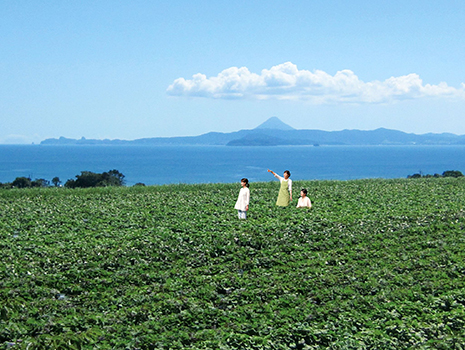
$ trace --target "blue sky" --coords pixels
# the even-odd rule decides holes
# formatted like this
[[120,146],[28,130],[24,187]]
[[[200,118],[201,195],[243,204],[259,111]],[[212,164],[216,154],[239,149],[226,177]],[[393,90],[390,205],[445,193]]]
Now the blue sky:
[[227,132],[253,128],[274,115],[295,128],[331,130],[354,129],[370,130],[382,127],[416,133],[441,132],[465,134],[465,1],[395,1],[216,1],[5,1],[0,2],[0,143],[36,143],[50,137],[129,139],[156,137],[197,135],[211,131]]

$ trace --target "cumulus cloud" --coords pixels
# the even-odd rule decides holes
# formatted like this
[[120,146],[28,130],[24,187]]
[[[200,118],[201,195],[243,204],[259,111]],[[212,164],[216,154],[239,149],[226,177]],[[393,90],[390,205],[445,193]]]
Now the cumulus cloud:
[[391,77],[383,81],[363,82],[350,70],[340,70],[334,76],[320,70],[311,71],[298,69],[296,65],[290,62],[286,62],[268,69],[263,69],[260,74],[252,73],[245,67],[232,67],[224,70],[214,77],[209,77],[200,73],[193,75],[192,79],[177,78],[167,89],[168,94],[174,96],[188,96],[221,99],[271,99],[304,100],[319,104],[332,103],[383,103],[407,99],[414,99],[426,97],[454,97],[465,98],[465,86],[463,82],[460,88],[449,87],[444,81],[437,85],[424,84],[420,76],[414,73],[398,77]]

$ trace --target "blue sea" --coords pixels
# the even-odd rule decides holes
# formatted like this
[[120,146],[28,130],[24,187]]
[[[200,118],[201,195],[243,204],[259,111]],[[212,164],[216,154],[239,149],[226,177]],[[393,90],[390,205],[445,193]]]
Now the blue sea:
[[280,174],[288,168],[291,172],[293,180],[342,180],[372,178],[403,178],[415,173],[431,174],[440,173],[446,170],[459,170],[465,173],[465,146],[318,146],[237,147],[217,146],[111,146],[0,145],[0,182],[11,182],[17,177],[43,178],[49,181],[57,175],[63,183],[84,171],[90,171],[99,173],[115,169],[124,174],[127,186],[139,183],[149,185],[179,183],[227,183],[238,182],[242,177],[246,177],[252,182],[274,180],[273,176],[267,172],[268,168]]

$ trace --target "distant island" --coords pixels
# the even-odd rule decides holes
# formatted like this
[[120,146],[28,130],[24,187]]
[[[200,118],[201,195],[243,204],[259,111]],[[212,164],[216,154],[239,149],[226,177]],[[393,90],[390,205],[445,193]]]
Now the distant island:
[[44,145],[214,145],[237,146],[269,146],[292,145],[404,145],[465,145],[465,135],[458,135],[450,133],[440,133],[416,134],[382,128],[368,131],[358,130],[329,131],[300,129],[296,129],[286,124],[276,117],[272,117],[253,129],[245,129],[229,133],[211,132],[197,136],[177,137],[163,137],[145,138],[133,140],[106,139],[102,140],[96,139],[72,139],[63,137],[46,139],[39,144]]

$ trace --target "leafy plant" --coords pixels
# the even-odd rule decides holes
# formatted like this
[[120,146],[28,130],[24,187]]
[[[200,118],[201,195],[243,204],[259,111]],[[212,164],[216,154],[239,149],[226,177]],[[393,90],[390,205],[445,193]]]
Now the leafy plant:
[[233,208],[239,190],[237,184],[224,184],[112,187],[77,189],[35,188],[0,193],[0,348],[115,349],[315,349],[355,349],[460,348],[465,338],[465,249],[464,227],[465,181],[461,178],[424,178],[416,180],[296,181],[295,188],[307,187],[313,209],[279,208],[274,205],[278,189],[275,183],[252,183],[250,210],[246,221],[239,221]]

